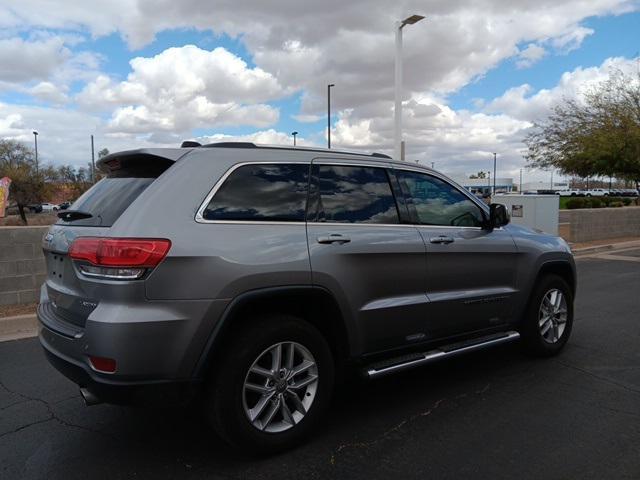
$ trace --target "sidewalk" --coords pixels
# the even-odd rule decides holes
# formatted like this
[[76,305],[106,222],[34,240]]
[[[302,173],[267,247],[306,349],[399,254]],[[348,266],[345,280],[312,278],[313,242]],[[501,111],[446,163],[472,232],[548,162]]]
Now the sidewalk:
[[610,239],[590,242],[576,243],[571,243],[570,245],[574,256],[578,257],[607,251],[615,249],[619,249],[632,248],[636,247],[640,248],[640,238],[636,237],[626,237],[622,238]]
[[0,342],[27,338],[36,336],[38,324],[35,313],[18,315],[7,317],[0,317]]

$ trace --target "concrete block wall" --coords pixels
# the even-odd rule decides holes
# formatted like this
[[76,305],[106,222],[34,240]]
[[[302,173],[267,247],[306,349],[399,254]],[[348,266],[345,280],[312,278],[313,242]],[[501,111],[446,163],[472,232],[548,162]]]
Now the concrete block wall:
[[568,224],[569,242],[584,242],[626,237],[640,237],[640,207],[621,207],[619,208],[581,209],[560,211],[560,223]]
[[42,239],[49,227],[44,226],[24,227],[0,227],[0,305],[8,305],[38,302],[40,288],[46,277],[46,267],[42,249]]

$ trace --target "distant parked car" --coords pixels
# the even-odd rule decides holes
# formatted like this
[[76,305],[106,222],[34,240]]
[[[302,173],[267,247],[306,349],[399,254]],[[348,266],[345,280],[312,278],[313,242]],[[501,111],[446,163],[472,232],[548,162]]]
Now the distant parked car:
[[72,203],[68,201],[64,201],[66,202],[63,202],[58,205],[58,209],[61,210],[65,210],[69,208],[71,204]]
[[609,196],[609,191],[601,188],[594,188],[592,189],[586,190],[585,189],[584,194],[589,197],[592,196]]
[[620,196],[629,197],[634,197],[639,195],[638,190],[634,189],[624,189],[620,190]]
[[41,205],[42,211],[47,212],[57,211],[59,209],[58,205],[50,203],[42,203]]
[[571,197],[580,196],[585,196],[584,192],[578,189],[570,189],[568,190],[564,190],[560,192],[561,197],[562,196],[573,196]]

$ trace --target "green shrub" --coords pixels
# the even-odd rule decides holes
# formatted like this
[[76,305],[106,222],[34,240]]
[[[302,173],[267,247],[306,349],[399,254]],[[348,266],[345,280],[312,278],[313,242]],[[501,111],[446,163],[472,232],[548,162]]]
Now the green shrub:
[[602,208],[603,204],[603,203],[600,198],[593,198],[590,200],[591,208]]
[[585,208],[585,202],[584,198],[570,198],[566,203],[566,208],[569,209],[576,209]]
[[632,199],[630,198],[623,198],[623,200],[622,200],[625,206],[629,206],[632,202]]
[[623,202],[619,201],[612,201],[609,206],[612,207],[621,207],[623,206]]
[[612,200],[612,197],[606,196],[605,196],[601,198],[601,201],[604,206],[609,206]]

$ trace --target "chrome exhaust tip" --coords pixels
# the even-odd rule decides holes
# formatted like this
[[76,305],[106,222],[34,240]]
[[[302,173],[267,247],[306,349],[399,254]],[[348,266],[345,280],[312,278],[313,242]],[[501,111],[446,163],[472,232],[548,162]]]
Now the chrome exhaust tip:
[[90,406],[95,405],[102,403],[100,399],[94,394],[91,391],[84,387],[80,387],[80,393],[84,401],[86,406]]

